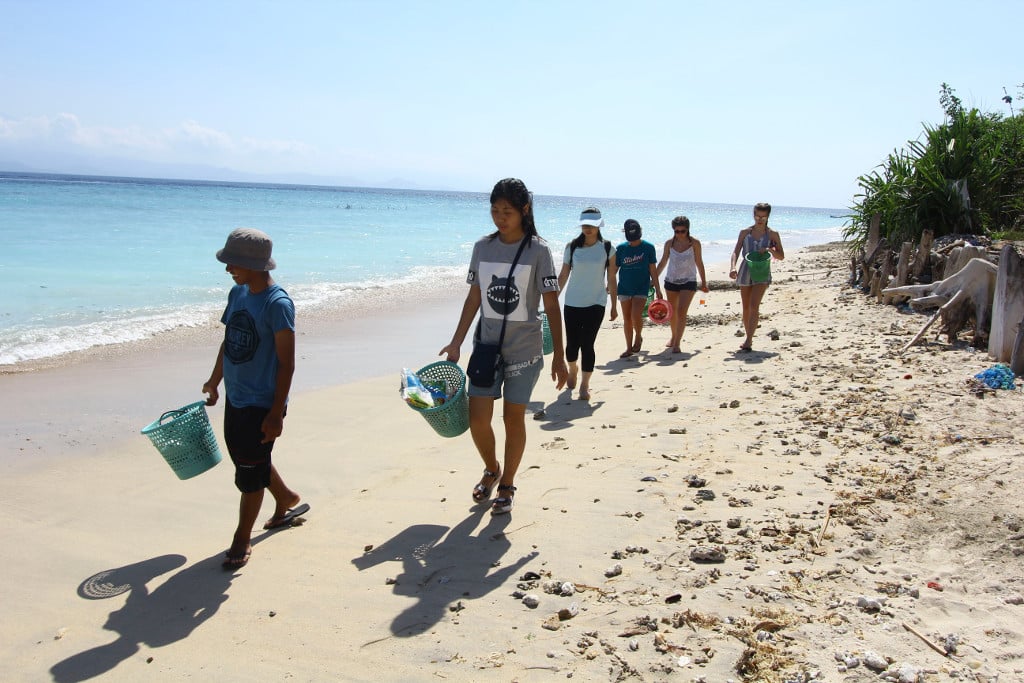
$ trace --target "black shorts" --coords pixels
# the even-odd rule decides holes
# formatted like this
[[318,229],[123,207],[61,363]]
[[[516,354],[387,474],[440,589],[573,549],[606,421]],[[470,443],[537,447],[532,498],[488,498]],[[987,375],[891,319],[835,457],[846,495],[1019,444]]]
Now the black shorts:
[[697,290],[697,285],[696,281],[685,282],[681,283],[673,283],[666,280],[664,283],[665,290],[675,292],[687,291],[696,292]]
[[274,442],[261,443],[263,438],[262,423],[270,409],[259,407],[236,407],[226,400],[224,415],[224,437],[230,457],[235,466],[235,484],[239,491],[246,493],[256,492],[269,486]]

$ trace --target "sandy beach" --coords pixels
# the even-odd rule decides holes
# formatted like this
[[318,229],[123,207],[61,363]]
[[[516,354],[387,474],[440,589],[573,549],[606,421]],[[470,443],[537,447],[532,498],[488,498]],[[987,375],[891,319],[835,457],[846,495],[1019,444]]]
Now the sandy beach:
[[[3,569],[0,670],[7,681],[107,681],[557,681],[1024,681],[1024,512],[1021,495],[1024,391],[986,391],[970,378],[993,364],[983,352],[931,338],[898,355],[926,318],[883,305],[846,286],[848,256],[836,247],[803,249],[776,265],[752,353],[738,353],[739,292],[713,289],[706,308],[693,307],[680,354],[667,353],[668,326],[646,328],[644,351],[623,361],[621,321],[606,322],[598,338],[598,363],[589,404],[556,389],[545,375],[535,390],[514,512],[494,518],[469,498],[483,468],[469,435],[443,439],[397,396],[400,369],[429,364],[451,336],[465,289],[421,306],[334,323],[323,319],[300,330],[297,380],[274,462],[312,509],[301,526],[254,534],[252,561],[234,574],[219,566],[234,526],[238,502],[229,462],[187,481],[179,481],[139,430],[164,410],[197,400],[217,345],[218,326],[188,331],[185,342],[143,344],[80,357],[68,364],[0,375]],[[210,409],[219,436],[222,411]],[[708,275],[724,281],[722,265]]]

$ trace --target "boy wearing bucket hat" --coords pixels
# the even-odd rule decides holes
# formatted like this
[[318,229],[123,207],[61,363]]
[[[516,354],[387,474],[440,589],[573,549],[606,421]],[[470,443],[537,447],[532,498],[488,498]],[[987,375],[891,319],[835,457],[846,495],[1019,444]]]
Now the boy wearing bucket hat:
[[215,254],[234,281],[221,321],[225,326],[225,333],[212,373],[202,389],[208,396],[207,405],[215,405],[219,397],[218,386],[223,378],[225,385],[224,438],[235,469],[235,485],[241,493],[238,524],[222,566],[231,570],[245,566],[251,554],[250,537],[263,502],[265,489],[269,489],[275,501],[275,512],[263,527],[269,529],[291,524],[296,516],[308,510],[307,504],[297,508],[301,496],[286,486],[270,458],[275,441],[281,434],[295,363],[294,304],[288,295],[271,277],[269,271],[275,268],[270,237],[257,229],[240,228],[230,232],[224,247]]
[[622,309],[626,349],[619,358],[626,358],[640,351],[642,346],[643,310],[653,280],[657,299],[662,299],[662,291],[657,278],[657,255],[654,245],[642,239],[642,229],[638,221],[629,218],[624,224],[624,232],[627,241],[616,247],[615,256],[618,275],[617,295]]
[[[772,257],[777,260],[784,260],[784,253],[779,234],[768,227],[768,220],[771,210],[771,205],[767,203],[758,203],[753,208],[754,224],[740,231],[736,245],[730,261],[730,278],[735,280],[740,289],[742,306],[742,320],[746,337],[739,349],[742,353],[752,350],[752,340],[759,322],[759,307],[765,293],[771,282],[770,261]],[[748,256],[758,264],[758,272],[753,271],[748,263]]]

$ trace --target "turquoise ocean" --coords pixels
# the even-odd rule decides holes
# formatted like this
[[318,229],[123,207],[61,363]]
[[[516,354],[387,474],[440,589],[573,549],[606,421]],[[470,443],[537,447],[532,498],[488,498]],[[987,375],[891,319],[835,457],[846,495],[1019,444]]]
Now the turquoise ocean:
[[[300,313],[334,308],[355,297],[389,292],[415,298],[416,293],[448,286],[465,271],[474,241],[491,230],[487,188],[480,192],[431,191],[14,173],[0,173],[0,284],[4,293],[0,308],[0,368],[100,346],[140,340],[181,328],[206,324],[221,311],[231,282],[214,256],[231,230],[241,226],[260,228],[274,238],[275,276],[291,294]],[[694,236],[703,242],[705,264],[726,262],[740,229],[750,224],[752,205],[536,195],[534,201],[538,232],[549,241],[558,263],[565,243],[578,233],[576,220],[584,206],[597,205],[606,219],[605,238],[622,242],[622,222],[633,217],[644,227],[644,237],[659,247],[671,235],[669,221],[680,214],[690,217]],[[844,209],[773,206],[770,225],[780,233],[787,251],[841,239]]]

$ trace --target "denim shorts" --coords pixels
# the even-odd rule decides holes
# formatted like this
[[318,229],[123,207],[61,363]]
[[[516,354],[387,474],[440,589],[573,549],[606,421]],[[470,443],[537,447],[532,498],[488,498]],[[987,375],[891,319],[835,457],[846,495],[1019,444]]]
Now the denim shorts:
[[494,384],[489,387],[479,387],[467,383],[467,392],[470,397],[481,397],[502,398],[504,388],[504,397],[506,402],[527,405],[531,399],[532,391],[536,384],[544,365],[542,356],[538,355],[531,360],[503,365],[502,372],[497,376]]

